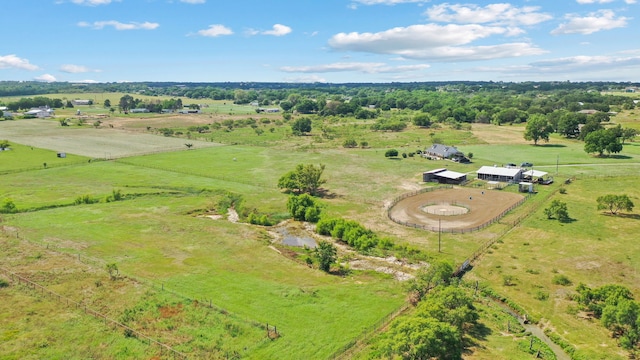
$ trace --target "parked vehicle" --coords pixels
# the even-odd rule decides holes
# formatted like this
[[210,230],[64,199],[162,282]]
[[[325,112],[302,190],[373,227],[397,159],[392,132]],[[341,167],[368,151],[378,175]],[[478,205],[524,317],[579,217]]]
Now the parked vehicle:
[[524,162],[519,166],[522,167],[533,167],[533,164],[529,162]]

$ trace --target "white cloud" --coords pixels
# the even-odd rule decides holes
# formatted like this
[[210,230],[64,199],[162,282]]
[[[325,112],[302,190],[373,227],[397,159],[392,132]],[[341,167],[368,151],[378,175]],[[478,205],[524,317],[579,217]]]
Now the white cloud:
[[280,24],[277,24],[273,25],[272,30],[263,31],[261,34],[265,35],[282,36],[286,35],[292,32],[291,28],[285,25]]
[[[578,4],[601,4],[610,3],[614,1],[615,0],[576,0]],[[623,1],[627,4],[633,4],[637,3],[637,0],[625,0]]]
[[97,21],[92,23],[84,22],[79,22],[77,25],[80,27],[91,27],[94,29],[102,29],[106,27],[111,26],[115,29],[120,31],[123,30],[153,30],[159,27],[159,23],[153,23],[149,22],[139,23],[135,22],[129,23],[123,23],[113,20],[108,21]]
[[507,3],[490,4],[484,7],[471,4],[466,5],[445,3],[429,8],[425,13],[429,19],[434,21],[478,24],[482,23],[501,24],[534,25],[552,19],[551,15],[544,13],[538,12],[539,7],[533,6],[528,6],[519,8]]
[[598,3],[600,4],[613,2],[613,0],[576,0],[578,4],[589,4]]
[[233,31],[229,28],[223,25],[219,24],[214,24],[209,26],[209,28],[201,30],[198,31],[197,34],[202,36],[209,37],[216,37],[226,35],[232,35]]
[[[514,66],[494,67],[480,67],[469,69],[470,72],[477,73],[481,72],[502,74],[508,77],[522,78],[524,76],[531,78],[548,79],[573,79],[577,81],[599,78],[608,81],[628,81],[627,73],[640,70],[640,53],[633,56],[576,56],[544,60],[527,64]],[[588,77],[584,78],[587,73]]]
[[286,72],[311,73],[347,72],[353,71],[370,74],[383,73],[396,73],[420,71],[429,68],[431,65],[425,64],[390,66],[381,62],[340,62],[336,63],[307,66],[289,66],[281,67],[280,70]]
[[72,3],[80,5],[94,6],[103,5],[107,5],[114,1],[112,0],[71,0]]
[[53,82],[57,81],[55,77],[52,75],[48,74],[44,74],[34,78],[34,80],[44,82]]
[[181,0],[179,1],[185,3],[190,4],[202,4],[206,3],[206,0]]
[[271,30],[262,31],[251,28],[245,30],[245,35],[250,36],[260,35],[283,36],[288,34],[292,32],[291,28],[285,25],[279,24],[274,24]]
[[564,17],[568,20],[568,22],[560,25],[555,29],[550,32],[554,35],[563,34],[581,34],[588,35],[599,31],[612,29],[616,28],[625,27],[629,18],[623,17],[616,18],[615,13],[610,10],[601,10],[589,14],[583,18],[575,14],[569,14]]
[[471,47],[465,46],[474,41],[496,35],[513,35],[513,29],[491,26],[474,25],[470,24],[464,25],[449,24],[444,26],[431,24],[395,28],[377,33],[340,33],[333,36],[329,41],[329,46],[335,50],[399,55],[405,58],[438,61],[469,61],[542,54],[544,51],[530,44],[522,42]]
[[10,55],[0,56],[0,69],[4,69],[11,68],[26,70],[32,71],[40,69],[39,67],[30,63],[29,60],[20,58],[13,54]]
[[91,70],[84,66],[78,65],[69,64],[65,64],[60,67],[60,71],[68,73],[81,73],[90,72]]

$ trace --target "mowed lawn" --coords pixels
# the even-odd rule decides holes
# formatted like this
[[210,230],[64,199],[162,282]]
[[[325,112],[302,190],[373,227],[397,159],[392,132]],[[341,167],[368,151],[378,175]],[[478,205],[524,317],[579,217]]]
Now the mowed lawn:
[[[598,322],[576,312],[577,304],[570,300],[570,295],[575,293],[575,287],[581,282],[593,288],[608,284],[621,284],[631,289],[634,294],[640,294],[640,245],[636,240],[640,227],[640,219],[635,212],[612,215],[596,208],[596,197],[608,194],[628,194],[636,205],[640,205],[640,192],[636,186],[637,176],[619,177],[620,178],[603,177],[596,179],[579,180],[566,186],[566,194],[556,194],[550,200],[557,199],[566,203],[572,222],[564,223],[547,219],[541,208],[502,239],[489,253],[484,256],[469,275],[471,279],[477,279],[521,306],[535,319],[575,346],[582,358],[625,358],[608,331]],[[553,278],[562,275],[569,279],[572,284],[565,286],[553,284]],[[513,285],[507,286],[504,281],[505,276],[512,277]],[[538,301],[544,294],[549,299]]]

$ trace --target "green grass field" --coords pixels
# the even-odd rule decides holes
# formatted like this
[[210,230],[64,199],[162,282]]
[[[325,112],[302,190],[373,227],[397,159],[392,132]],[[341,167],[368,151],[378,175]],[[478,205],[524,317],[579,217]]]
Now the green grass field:
[[[288,124],[262,123],[262,136],[249,127],[195,134],[193,138],[160,136],[144,129],[155,121],[163,119],[163,125],[186,130],[180,119],[127,117],[121,127],[94,129],[89,125],[65,128],[52,121],[17,120],[0,122],[0,130],[11,144],[11,150],[0,152],[0,203],[10,198],[20,212],[0,215],[4,231],[0,264],[73,299],[86,299],[117,319],[137,308],[131,324],[195,357],[212,342],[219,357],[237,350],[243,358],[328,358],[405,303],[405,287],[391,276],[371,271],[352,271],[343,276],[329,275],[292,260],[271,246],[269,228],[195,216],[217,210],[220,193],[231,192],[242,198],[242,207],[281,218],[286,217],[286,196],[276,186],[278,178],[298,164],[325,164],[325,213],[358,221],[383,236],[424,251],[428,258],[445,258],[459,265],[485,243],[499,239],[476,263],[464,279],[488,287],[516,303],[543,326],[572,344],[581,358],[625,358],[610,335],[598,322],[581,317],[569,297],[580,282],[593,286],[619,282],[640,296],[640,251],[633,239],[639,228],[636,215],[610,216],[594,209],[598,195],[627,193],[637,204],[640,200],[634,181],[640,172],[640,146],[629,142],[617,156],[599,158],[585,153],[580,142],[553,137],[537,146],[522,140],[523,126],[475,126],[470,130],[411,128],[399,133],[367,131],[366,122],[336,118],[328,122],[331,136],[324,136],[316,119],[310,136],[291,136]],[[438,253],[438,234],[399,226],[386,218],[386,205],[398,195],[423,188],[422,172],[443,167],[473,176],[481,165],[534,162],[534,169],[548,172],[557,179],[553,186],[538,186],[538,193],[499,222],[475,234],[441,234],[442,253]],[[51,334],[62,334],[97,358],[145,358],[161,355],[142,341],[126,337],[76,310],[56,306],[46,298],[12,285],[0,290],[0,335],[10,346],[0,348],[2,358],[49,358],[73,351]],[[503,334],[504,318],[489,306],[481,307],[491,332],[465,359],[528,358],[512,335]],[[473,153],[472,165],[418,158],[385,159],[385,149],[394,148],[407,153],[429,146],[435,140],[456,145],[466,154]],[[544,218],[543,210],[553,198],[566,201],[572,221],[564,224]],[[217,116],[229,116],[228,104],[213,104],[192,122],[210,123]],[[124,195],[123,201],[75,204],[79,196],[104,199],[117,189]],[[271,341],[251,324],[276,325],[281,336]],[[103,266],[116,262],[125,280],[111,281]],[[346,137],[370,143],[367,148],[346,149],[341,146]],[[56,137],[70,149],[63,160],[50,145]],[[209,316],[193,309],[194,301],[215,304]],[[160,309],[179,309],[185,318],[162,318]],[[566,275],[573,284],[566,286],[552,284],[554,275]],[[232,108],[234,116],[261,118],[247,109]],[[106,152],[120,155],[109,161],[91,160]],[[634,115],[624,114],[618,118],[630,124],[636,121]],[[202,316],[215,319],[205,325],[195,326]],[[504,276],[515,278],[513,285],[504,286]],[[87,98],[86,94],[65,94],[67,98]],[[96,94],[96,114],[104,94]],[[563,179],[576,176],[576,181],[564,186]],[[191,151],[184,147],[188,140],[197,144]],[[123,295],[96,300],[112,292]],[[100,137],[114,139],[108,143],[99,142]],[[118,94],[108,94],[113,104]],[[514,221],[525,219],[514,228]]]

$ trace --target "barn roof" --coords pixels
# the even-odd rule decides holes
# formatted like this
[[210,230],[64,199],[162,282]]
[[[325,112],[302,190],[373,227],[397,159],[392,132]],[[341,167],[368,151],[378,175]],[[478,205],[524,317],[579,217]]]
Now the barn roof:
[[445,170],[446,171],[439,172],[436,174],[439,178],[440,177],[457,180],[466,176],[466,174],[453,171]]
[[477,173],[501,176],[515,177],[519,173],[523,170],[516,168],[495,167],[493,166],[483,166],[475,172]]

